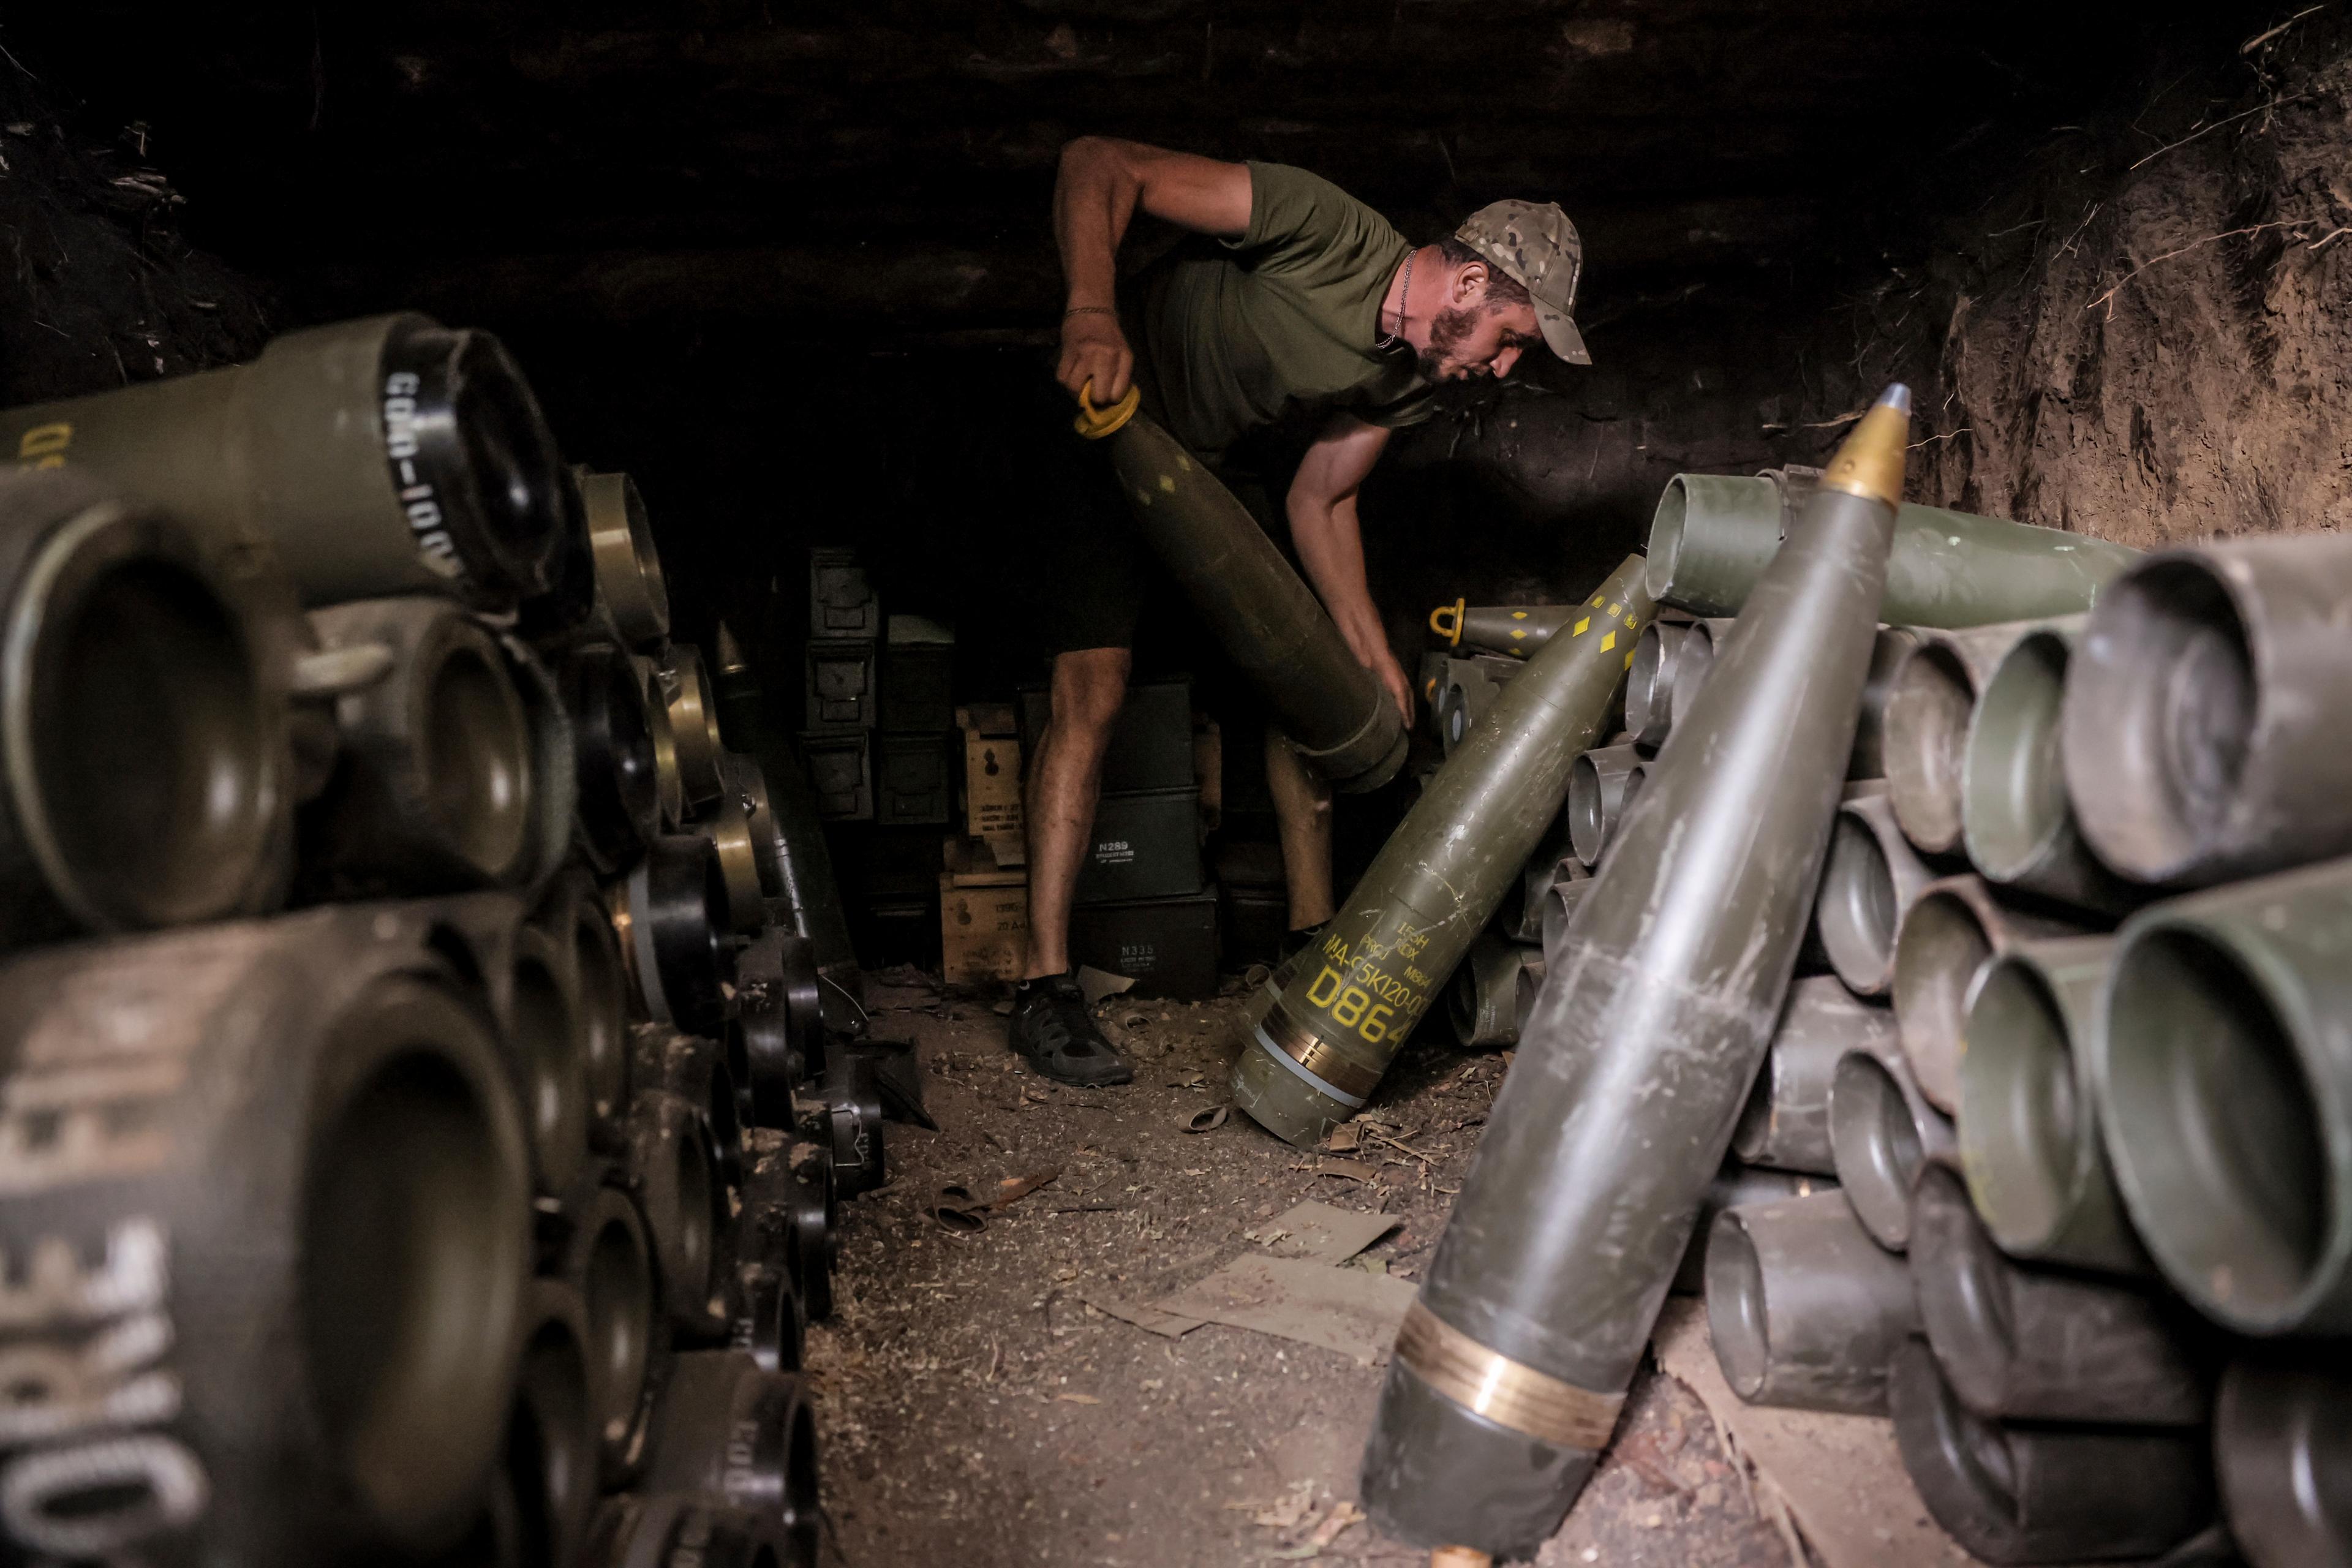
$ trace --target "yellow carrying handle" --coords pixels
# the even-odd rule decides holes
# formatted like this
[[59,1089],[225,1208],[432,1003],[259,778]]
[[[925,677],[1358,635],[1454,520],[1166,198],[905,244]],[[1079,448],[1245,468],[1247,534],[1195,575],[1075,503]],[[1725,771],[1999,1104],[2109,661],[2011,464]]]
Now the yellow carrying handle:
[[1122,398],[1107,406],[1098,406],[1091,401],[1092,382],[1089,378],[1078,394],[1080,412],[1074,420],[1073,427],[1076,434],[1090,440],[1099,440],[1122,428],[1134,416],[1139,405],[1139,388],[1132,384]]
[[1431,612],[1428,623],[1430,630],[1436,635],[1446,639],[1451,646],[1459,647],[1466,599],[1457,599],[1453,605],[1438,606]]

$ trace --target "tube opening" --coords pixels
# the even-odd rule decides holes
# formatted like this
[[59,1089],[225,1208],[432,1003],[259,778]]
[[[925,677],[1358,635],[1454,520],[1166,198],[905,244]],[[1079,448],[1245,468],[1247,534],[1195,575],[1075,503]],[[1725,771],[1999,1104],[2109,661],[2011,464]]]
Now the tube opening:
[[1882,749],[1890,805],[1907,837],[1921,848],[1935,854],[1952,849],[1962,837],[1961,795],[1966,739],[1975,692],[1969,672],[1950,648],[1930,643],[1916,650],[1896,677],[1885,710]]
[[525,952],[517,957],[512,976],[512,1033],[526,1076],[525,1112],[544,1185],[551,1192],[567,1185],[585,1154],[588,1116],[587,1091],[582,1056],[583,1033],[576,1026],[572,1005],[542,950]]
[[819,1462],[817,1432],[814,1413],[806,1402],[795,1398],[792,1403],[784,1494],[785,1524],[795,1562],[814,1568],[820,1552],[822,1522],[819,1510]]
[[1663,727],[1669,717],[1665,697],[1668,689],[1673,643],[1682,640],[1678,630],[1654,623],[1643,630],[1635,647],[1633,660],[1628,670],[1624,699],[1626,729],[1645,742],[1664,738],[1652,733],[1654,728]]
[[1764,1273],[1752,1238],[1734,1213],[1727,1211],[1717,1216],[1710,1229],[1704,1263],[1705,1296],[1712,1343],[1727,1381],[1743,1398],[1753,1400],[1764,1388],[1770,1366],[1769,1330]]
[[1885,849],[1866,822],[1851,812],[1841,812],[1834,822],[1816,911],[1821,936],[1832,967],[1848,984],[1866,994],[1883,986],[1892,961],[1899,908],[1893,870]]
[[512,1340],[495,1329],[513,1310],[526,1269],[515,1174],[501,1158],[495,1120],[470,1079],[430,1040],[417,1039],[380,1064],[317,1132],[305,1194],[301,1294],[304,1342],[318,1415],[338,1473],[368,1495],[378,1518],[415,1530],[467,1503],[505,1422]]
[[1647,544],[1644,570],[1645,585],[1651,598],[1663,603],[1673,600],[1685,530],[1688,498],[1685,476],[1675,475],[1666,485],[1654,510]]
[[1604,843],[1606,824],[1599,771],[1589,754],[1580,754],[1571,764],[1568,796],[1567,812],[1571,847],[1579,860],[1588,867],[1596,863]]
[[679,1265],[679,1302],[707,1303],[716,1284],[712,1265],[718,1205],[727,1201],[712,1170],[715,1157],[708,1131],[698,1116],[684,1116],[668,1143],[677,1198],[675,1254]]
[[2021,639],[2003,658],[1977,704],[1966,741],[1962,817],[1969,857],[1991,880],[2011,881],[2029,871],[2050,852],[2070,817],[2060,745],[2062,701],[2068,663],[2066,639],[2053,633],[2037,631]]
[[506,1463],[514,1493],[522,1563],[554,1563],[565,1554],[572,1531],[597,1488],[596,1458],[587,1439],[590,1429],[587,1371],[583,1350],[570,1325],[551,1318],[541,1324],[524,1351],[520,1395],[508,1429]]
[[2176,1283],[2233,1325],[2255,1325],[2289,1316],[2325,1258],[2333,1226],[2331,1175],[2316,1095],[2287,1029],[2241,961],[2219,942],[2185,927],[2157,927],[2131,942],[2120,955],[2109,996],[2106,1101],[2115,1124],[2108,1144],[2137,1191],[2132,1215]]
[[1993,953],[1992,942],[1974,908],[1960,895],[1946,888],[1917,899],[1902,921],[1896,940],[1891,991],[1906,1051],[1916,1060],[1927,1056],[1951,1062],[1958,1060],[1968,988],[1979,965]]
[[1937,1165],[1922,1173],[1914,1202],[1914,1224],[1909,1244],[1919,1285],[1918,1299],[1937,1358],[1957,1390],[1975,1390],[1984,1402],[1997,1402],[2008,1381],[2007,1371],[2015,1355],[2015,1328],[2009,1289],[2011,1265],[2001,1256],[1974,1212],[1967,1187],[1956,1173]]
[[602,1121],[618,1115],[627,1093],[626,984],[617,940],[602,903],[591,896],[577,900],[573,922],[574,994],[577,1011],[578,1049],[592,1115]]
[[457,855],[488,879],[499,879],[511,871],[528,845],[531,744],[520,702],[510,681],[480,647],[462,643],[451,647],[433,675],[426,700],[425,767],[432,816]]
[[196,574],[167,560],[131,557],[102,568],[49,614],[49,627],[35,650],[29,732],[36,744],[38,807],[75,886],[63,891],[99,919],[128,927],[152,927],[213,918],[236,911],[271,851],[279,801],[267,701],[243,630],[230,608]]
[[1985,1222],[2005,1247],[2030,1251],[2046,1244],[2066,1216],[2084,1153],[2071,1035],[2057,998],[2033,965],[2012,955],[1991,959],[1966,1016],[1960,1128],[1969,1150],[1968,1163]]
[[1922,1140],[1900,1085],[1884,1064],[1866,1053],[1851,1050],[1835,1068],[1831,1096],[1831,1136],[1838,1179],[1864,1225],[1881,1240],[1900,1239],[1907,1231],[1911,1189],[1923,1158]]
[[643,1405],[656,1307],[652,1265],[643,1231],[625,1210],[625,1198],[620,1211],[610,1213],[597,1230],[586,1258],[583,1295],[598,1427],[606,1444],[625,1443]]

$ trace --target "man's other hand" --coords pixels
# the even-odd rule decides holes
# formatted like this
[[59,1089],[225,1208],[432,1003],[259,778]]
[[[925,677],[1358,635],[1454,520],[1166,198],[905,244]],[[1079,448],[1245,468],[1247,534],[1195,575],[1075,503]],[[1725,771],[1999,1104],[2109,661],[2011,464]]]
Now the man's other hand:
[[1097,407],[1114,404],[1125,395],[1130,384],[1134,356],[1115,316],[1089,310],[1066,317],[1062,324],[1061,345],[1056,378],[1074,396],[1081,394],[1092,382],[1091,399]]
[[1414,701],[1411,681],[1393,654],[1384,645],[1377,650],[1369,666],[1395,702],[1407,730],[1412,729],[1414,714]]

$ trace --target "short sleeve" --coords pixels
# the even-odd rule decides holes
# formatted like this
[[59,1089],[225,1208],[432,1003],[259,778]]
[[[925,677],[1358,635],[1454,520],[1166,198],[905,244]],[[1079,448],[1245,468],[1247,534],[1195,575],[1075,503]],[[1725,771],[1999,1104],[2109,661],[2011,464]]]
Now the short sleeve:
[[1253,184],[1250,224],[1240,240],[1225,242],[1241,266],[1261,274],[1288,277],[1306,287],[1356,278],[1403,243],[1387,219],[1319,175],[1292,166],[1252,161],[1246,164]]
[[1434,415],[1437,406],[1436,389],[1433,385],[1423,384],[1391,403],[1349,410],[1359,418],[1369,424],[1394,430],[1425,422]]

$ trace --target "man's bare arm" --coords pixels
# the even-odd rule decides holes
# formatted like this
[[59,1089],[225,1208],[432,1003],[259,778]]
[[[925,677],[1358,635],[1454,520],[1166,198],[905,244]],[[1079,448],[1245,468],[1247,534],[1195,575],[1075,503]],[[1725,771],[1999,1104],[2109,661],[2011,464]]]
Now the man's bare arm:
[[1410,726],[1413,710],[1411,684],[1390,648],[1378,610],[1370,595],[1358,511],[1358,491],[1383,452],[1391,430],[1346,415],[1335,416],[1306,453],[1287,494],[1286,510],[1294,543],[1309,577],[1357,660],[1377,675]]
[[1057,379],[1075,395],[1091,379],[1097,404],[1123,397],[1131,378],[1133,357],[1115,313],[1116,254],[1137,210],[1196,232],[1234,239],[1246,232],[1251,214],[1252,184],[1246,166],[1111,138],[1083,136],[1066,144],[1061,154],[1054,201],[1054,226],[1066,284],[1066,307],[1076,313],[1064,317]]

